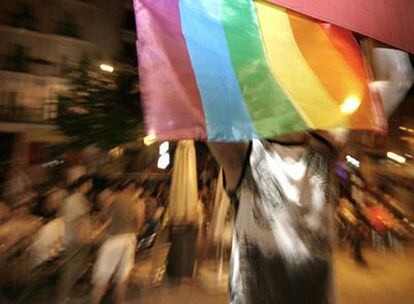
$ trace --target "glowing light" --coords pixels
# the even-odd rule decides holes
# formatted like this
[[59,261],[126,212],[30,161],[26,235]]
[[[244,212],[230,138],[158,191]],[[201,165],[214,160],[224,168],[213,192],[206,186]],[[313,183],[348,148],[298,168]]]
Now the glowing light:
[[402,126],[400,126],[399,129],[403,131],[409,132],[410,133],[414,133],[414,130],[413,129]]
[[406,162],[406,158],[393,152],[387,152],[387,157],[392,160],[401,164],[407,163]]
[[346,161],[357,168],[361,167],[360,166],[360,161],[355,158],[354,157],[350,155],[346,155]]
[[101,70],[107,72],[112,73],[114,71],[114,67],[110,65],[106,64],[100,64],[100,66],[99,66]]
[[160,155],[159,159],[158,160],[157,167],[160,169],[165,169],[169,166],[170,162],[170,156],[167,152],[167,154]]
[[144,144],[147,146],[152,145],[156,140],[156,136],[152,134],[148,134],[150,135],[145,136],[143,139]]
[[165,141],[167,142],[163,142],[159,147],[159,154],[162,155],[168,152],[169,150],[169,142]]
[[109,154],[113,157],[120,157],[123,153],[123,148],[119,147],[116,147],[112,149],[109,152]]
[[349,115],[350,114],[354,113],[359,107],[361,103],[360,99],[354,96],[350,96],[348,97],[347,97],[343,104],[341,106],[341,111],[344,113]]

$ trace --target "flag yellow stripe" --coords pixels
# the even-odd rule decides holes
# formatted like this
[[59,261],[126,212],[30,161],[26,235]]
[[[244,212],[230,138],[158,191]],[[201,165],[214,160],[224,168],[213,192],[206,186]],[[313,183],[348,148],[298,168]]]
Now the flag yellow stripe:
[[[325,88],[302,54],[297,44],[291,28],[289,16],[285,9],[266,3],[259,1],[255,1],[256,11],[259,22],[262,37],[272,73],[309,126],[316,129],[324,129],[334,127],[349,127],[349,120],[345,113],[341,113],[340,104],[336,102]],[[319,59],[323,61],[324,57]]]

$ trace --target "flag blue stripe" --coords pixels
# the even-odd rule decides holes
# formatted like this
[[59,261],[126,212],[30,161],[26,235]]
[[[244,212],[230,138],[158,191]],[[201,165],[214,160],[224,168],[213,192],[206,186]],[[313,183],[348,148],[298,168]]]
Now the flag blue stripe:
[[179,0],[181,22],[183,33],[189,52],[198,87],[202,98],[202,102],[206,119],[208,140],[246,140],[258,137],[248,113],[240,87],[232,65],[225,34],[221,21],[222,7],[223,0]]

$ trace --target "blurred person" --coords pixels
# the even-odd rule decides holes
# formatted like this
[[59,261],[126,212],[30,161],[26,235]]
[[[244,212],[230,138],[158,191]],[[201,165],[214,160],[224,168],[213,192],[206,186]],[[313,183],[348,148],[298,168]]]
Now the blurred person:
[[157,193],[155,197],[155,198],[158,202],[159,205],[163,205],[163,207],[166,203],[166,196],[167,190],[168,190],[165,182],[161,182],[157,188]]
[[48,221],[35,235],[30,251],[30,267],[33,269],[41,265],[45,262],[58,256],[65,248],[65,223],[62,217],[58,216],[58,212],[61,208],[61,206],[67,196],[67,191],[63,186],[63,182],[58,182],[47,192],[39,204],[41,204],[34,210],[39,215],[48,220]]
[[30,166],[28,170],[28,175],[31,181],[32,181],[32,185],[34,189],[40,189],[46,185],[48,181],[47,171],[45,167],[44,167],[40,164],[35,164],[31,166]]
[[143,194],[143,198],[145,202],[145,219],[148,220],[151,218],[157,208],[158,204],[156,199],[152,197],[152,192],[147,188],[146,187]]
[[358,209],[346,198],[342,197],[339,201],[337,209],[338,214],[345,220],[346,229],[347,235],[343,236],[348,239],[349,239],[349,243],[352,249],[351,253],[353,258],[359,265],[364,266],[368,265],[363,255],[362,247],[362,243],[364,236],[364,225],[361,219],[361,215]]
[[[144,223],[141,227],[140,232],[140,238],[144,239],[150,237],[156,233],[161,224],[162,219],[165,211],[166,209],[162,204],[158,204],[154,207],[154,211],[150,214],[148,218],[145,218]],[[139,204],[139,209],[143,207],[140,212],[139,210],[140,217],[142,217],[142,210],[143,210],[145,214],[146,208],[147,208],[145,204],[143,206],[143,199]]]
[[200,198],[204,205],[208,205],[209,199],[209,188],[207,184],[202,184],[200,188]]
[[108,186],[104,188],[101,192],[98,193],[97,197],[98,215],[98,219],[101,223],[105,225],[109,224],[111,217],[112,205],[113,203],[116,199],[117,195],[117,191],[113,188],[116,188],[112,186]]
[[12,205],[21,200],[21,198],[31,190],[32,182],[29,177],[25,172],[20,164],[17,164],[11,168],[10,175],[9,179],[6,182],[4,188],[4,196],[8,202]]
[[115,198],[115,192],[110,186],[106,186],[102,191],[101,190],[97,196],[97,203],[100,210],[109,208],[111,205]]
[[0,225],[9,220],[12,214],[10,209],[1,199],[0,201]]
[[124,181],[119,187],[119,193],[112,206],[112,216],[109,231],[109,238],[104,242],[99,251],[94,267],[92,279],[93,287],[90,301],[94,304],[99,304],[105,293],[112,277],[116,285],[115,292],[116,303],[123,303],[126,290],[129,280],[129,276],[135,262],[135,257],[136,237],[142,224],[137,207],[136,201],[142,193],[142,189],[137,191],[132,181]]
[[199,201],[197,205],[198,210],[199,214],[199,226],[197,248],[199,258],[206,254],[208,248],[207,235],[210,223],[212,217],[213,205],[210,194],[209,185],[204,183],[202,183],[199,188],[200,188]]
[[[333,176],[332,164],[335,158],[335,133],[306,133],[284,136],[271,140],[257,140],[241,143],[208,143],[211,152],[223,169],[225,174],[226,186],[236,208],[236,214],[229,274],[229,299],[231,303],[335,303],[332,285],[332,266],[333,208],[336,189]],[[391,49],[386,52],[386,56],[394,59],[386,61],[388,73],[399,81],[387,83],[399,87],[399,96],[404,96],[413,82],[412,67],[401,69],[399,65],[408,65],[407,56],[399,56],[400,51]],[[393,109],[402,98],[390,98],[384,95],[383,102],[386,109]],[[377,60],[382,54],[377,53]],[[379,59],[376,64],[382,64]]]
[[87,176],[82,176],[70,186],[71,193],[64,201],[61,207],[60,214],[63,219],[64,223],[66,251],[66,260],[59,283],[58,294],[58,303],[67,303],[71,290],[75,285],[77,281],[81,276],[86,267],[90,252],[91,232],[90,212],[91,206],[86,196],[91,189],[93,185],[91,177]]
[[139,230],[139,234],[141,234],[142,231],[146,220],[146,206],[145,201],[142,195],[144,191],[144,188],[137,186],[137,190],[135,196],[135,200],[137,212],[138,219],[140,224]]
[[44,198],[41,204],[40,209],[42,216],[48,219],[52,219],[56,217],[61,205],[67,196],[68,194],[67,190],[63,187],[63,182],[58,182],[46,193]]
[[32,270],[38,267],[47,261],[57,257],[64,251],[65,247],[64,236],[65,238],[65,225],[63,220],[61,217],[57,217],[46,224],[34,235],[32,245],[30,248],[30,263],[29,265]]
[[70,185],[81,177],[86,175],[87,173],[86,167],[80,164],[80,163],[76,163],[72,165],[67,169],[67,184]]
[[358,218],[357,221],[355,225],[353,225],[351,232],[351,244],[353,249],[352,250],[352,256],[355,262],[362,266],[366,267],[368,264],[366,260],[363,255],[362,247],[362,243],[364,234],[364,228],[362,221]]
[[202,204],[204,217],[203,226],[203,230],[205,233],[208,227],[208,223],[210,220],[212,215],[213,205],[211,199],[211,195],[208,184],[202,184],[200,192],[200,201]]

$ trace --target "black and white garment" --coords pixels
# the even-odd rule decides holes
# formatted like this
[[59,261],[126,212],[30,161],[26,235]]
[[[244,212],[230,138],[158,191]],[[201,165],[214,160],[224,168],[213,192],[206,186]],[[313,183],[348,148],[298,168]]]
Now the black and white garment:
[[331,250],[333,227],[333,208],[329,201],[329,149],[320,148],[323,144],[317,143],[317,149],[309,142],[317,140],[313,139],[301,145],[284,145],[273,142],[254,140],[251,144],[248,160],[236,193],[238,202],[233,239],[229,278],[229,295],[231,303],[255,304],[268,303],[308,303],[316,304],[325,303],[333,303]]

